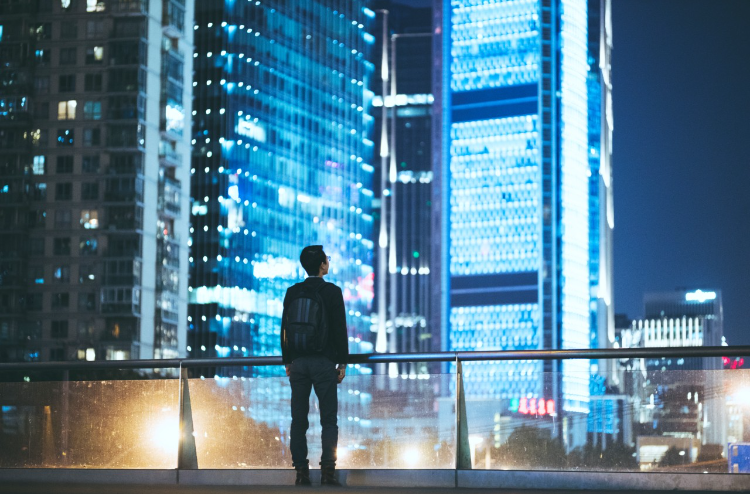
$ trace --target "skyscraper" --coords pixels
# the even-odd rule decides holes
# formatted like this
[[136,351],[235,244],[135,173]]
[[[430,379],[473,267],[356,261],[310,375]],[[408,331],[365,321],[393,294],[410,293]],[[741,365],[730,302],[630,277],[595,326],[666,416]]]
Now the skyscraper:
[[192,31],[185,31],[186,19],[192,19],[192,1],[174,0],[152,3],[134,0],[42,0],[38,2],[7,2],[0,5],[0,224],[4,237],[0,247],[0,360],[45,360],[155,358],[184,356],[187,303],[187,263],[184,244],[187,239],[190,87]]
[[[329,279],[341,286],[347,304],[351,351],[371,351],[370,311],[373,295],[371,217],[373,142],[369,139],[372,122],[367,110],[373,97],[367,86],[373,67],[366,56],[373,39],[365,27],[375,16],[361,1],[317,1],[291,2],[229,1],[199,3],[196,10],[193,133],[190,281],[189,352],[194,357],[280,354],[279,335],[283,298],[288,286],[305,278],[298,259],[304,245],[321,244],[332,258]],[[249,372],[279,372],[279,369],[259,368]]]
[[[394,2],[380,2],[378,13],[379,28],[375,30],[377,40],[372,58],[384,69],[377,71],[373,87],[376,96],[373,102],[375,142],[380,144],[380,159],[374,159],[376,179],[374,217],[374,238],[379,241],[376,250],[376,308],[379,320],[378,351],[399,352],[428,352],[436,349],[433,345],[436,336],[428,325],[430,309],[430,264],[432,173],[432,59],[431,55],[433,38],[431,8],[414,9]],[[401,373],[427,372],[425,366],[418,370],[414,363],[402,365]],[[396,366],[391,366],[392,372],[396,372]]]
[[[639,443],[662,452],[671,444],[661,436],[680,437],[695,445],[690,457],[694,460],[701,445],[711,444],[718,448],[723,448],[727,438],[727,405],[722,358],[645,358],[632,367],[642,370],[642,383],[634,388],[635,400],[648,405],[639,408]],[[652,347],[679,347],[720,346],[723,342],[723,311],[721,291],[677,290],[673,292],[649,293],[644,295],[645,319],[633,321],[631,329],[621,331],[623,344],[629,341],[631,346]]]
[[[435,230],[432,275],[438,277],[440,290],[435,289],[433,325],[441,326],[443,350],[588,348],[596,345],[594,325],[611,323],[611,257],[607,258],[611,226],[611,176],[610,165],[611,119],[609,65],[611,38],[608,1],[565,0],[473,1],[443,2],[436,18],[443,40],[439,47],[443,91],[438,83],[435,98],[444,110],[436,123],[444,137],[434,160],[436,188],[435,213],[441,223]],[[467,396],[500,399],[502,404],[519,397],[556,399],[563,414],[588,412],[590,362],[577,360],[563,362],[512,362],[489,365],[477,364],[465,381]],[[545,383],[541,372],[558,372]],[[511,378],[499,380],[489,377],[503,374]]]

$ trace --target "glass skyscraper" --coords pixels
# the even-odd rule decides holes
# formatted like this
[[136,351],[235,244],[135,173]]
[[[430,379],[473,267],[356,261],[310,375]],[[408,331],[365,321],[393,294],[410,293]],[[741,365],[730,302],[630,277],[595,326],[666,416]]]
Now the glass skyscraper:
[[[351,352],[372,351],[370,315],[373,297],[371,215],[373,142],[369,138],[373,121],[368,111],[373,95],[367,88],[373,67],[366,55],[374,39],[365,29],[375,16],[362,1],[304,0],[294,2],[229,0],[220,2],[200,2],[196,7],[195,27],[192,183],[191,187],[189,349],[191,357],[280,355],[279,333],[283,299],[288,286],[305,278],[298,257],[304,245],[321,244],[332,258],[329,279],[343,289],[347,309]],[[260,367],[247,371],[255,374],[278,373],[281,369]]]
[[[592,334],[597,334],[599,288],[611,278],[611,263],[600,254],[610,248],[597,220],[608,213],[609,157],[610,120],[602,91],[609,90],[608,64],[611,41],[603,27],[608,17],[608,2],[577,0],[538,0],[492,1],[457,0],[443,3],[437,17],[442,35],[442,94],[435,95],[444,110],[437,124],[445,137],[433,163],[440,200],[434,210],[443,214],[440,232],[436,234],[432,274],[440,277],[442,290],[436,295],[434,324],[441,324],[443,350],[534,349],[586,348],[598,345]],[[555,399],[562,413],[588,412],[590,363],[582,359],[562,363],[533,361],[465,365],[467,397],[498,399],[509,405],[516,398]],[[557,371],[556,377],[545,383],[540,373]],[[608,122],[608,129],[598,128],[601,120]],[[597,18],[595,30],[589,26]]]

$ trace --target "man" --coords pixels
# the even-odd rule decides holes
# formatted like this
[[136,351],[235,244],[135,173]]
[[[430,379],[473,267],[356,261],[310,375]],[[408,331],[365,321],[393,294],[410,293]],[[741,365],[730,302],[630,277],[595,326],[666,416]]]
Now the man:
[[292,421],[290,433],[290,443],[293,465],[296,470],[296,485],[311,485],[308,468],[306,432],[309,426],[308,417],[310,392],[313,387],[319,402],[322,431],[321,485],[341,486],[335,477],[336,454],[338,437],[337,414],[338,409],[337,386],[344,379],[348,357],[348,342],[345,311],[342,291],[338,286],[324,281],[323,277],[328,274],[330,257],[326,255],[321,244],[303,248],[300,257],[300,261],[309,278],[288,288],[284,301],[281,334],[282,357],[291,386],[291,407]]

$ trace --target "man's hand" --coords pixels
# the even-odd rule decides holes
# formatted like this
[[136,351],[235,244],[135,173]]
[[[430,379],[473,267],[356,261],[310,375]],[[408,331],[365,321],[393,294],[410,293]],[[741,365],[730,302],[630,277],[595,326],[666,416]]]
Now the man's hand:
[[338,383],[342,382],[346,374],[346,364],[338,364],[337,368],[338,376]]
[[291,364],[285,364],[285,369],[287,378],[288,377],[290,377],[291,369]]

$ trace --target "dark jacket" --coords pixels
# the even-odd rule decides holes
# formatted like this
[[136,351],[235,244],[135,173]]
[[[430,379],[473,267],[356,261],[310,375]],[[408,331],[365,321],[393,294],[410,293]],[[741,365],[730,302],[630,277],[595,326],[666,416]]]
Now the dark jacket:
[[[348,360],[348,341],[345,306],[341,289],[336,284],[325,282],[321,277],[309,277],[302,282],[292,286],[287,290],[284,301],[284,313],[281,318],[284,322],[289,300],[293,299],[297,292],[301,291],[303,284],[315,284],[326,283],[324,287],[319,292],[324,304],[329,326],[328,344],[322,354],[334,362],[341,364],[346,364]],[[285,332],[282,327],[281,336],[281,346],[283,363],[288,364],[301,355],[297,355],[286,347],[283,340]]]

